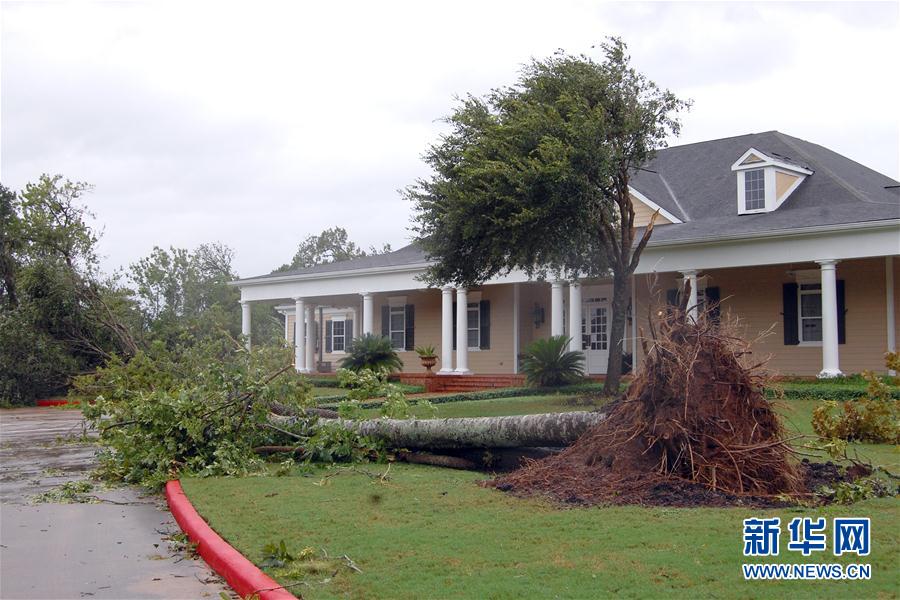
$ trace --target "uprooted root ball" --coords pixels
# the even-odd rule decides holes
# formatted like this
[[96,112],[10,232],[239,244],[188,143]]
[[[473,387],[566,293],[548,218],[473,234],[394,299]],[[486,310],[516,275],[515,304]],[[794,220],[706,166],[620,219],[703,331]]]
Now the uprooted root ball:
[[792,453],[779,420],[763,390],[767,378],[760,365],[747,365],[750,345],[704,314],[695,321],[687,315],[683,304],[661,316],[651,344],[644,342],[645,361],[625,395],[607,408],[608,418],[584,434],[575,444],[558,455],[528,463],[520,469],[488,483],[498,488],[525,495],[549,495],[561,501],[576,503],[657,504],[726,504],[738,501],[758,501],[803,491],[802,477],[790,459]]

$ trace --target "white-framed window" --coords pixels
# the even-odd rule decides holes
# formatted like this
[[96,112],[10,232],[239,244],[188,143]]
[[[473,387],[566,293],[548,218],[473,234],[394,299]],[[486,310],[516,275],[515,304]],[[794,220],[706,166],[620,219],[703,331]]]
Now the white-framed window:
[[471,350],[475,350],[480,349],[480,306],[478,302],[471,302],[467,304],[467,347]]
[[750,211],[764,209],[766,205],[765,177],[765,169],[753,169],[744,172],[744,196],[745,210]]
[[788,158],[775,155],[768,155],[750,147],[730,168],[737,175],[737,202],[738,214],[754,214],[773,211],[779,208],[807,177],[813,175],[813,171]]
[[589,306],[587,309],[587,318],[582,318],[582,348],[588,350],[598,350],[602,351],[608,349],[608,310],[606,306]]
[[804,343],[822,343],[822,304],[821,283],[800,283],[798,287],[799,342]]
[[344,352],[346,348],[346,322],[342,319],[332,319],[332,352]]
[[393,348],[399,350],[405,350],[406,346],[406,318],[404,305],[398,305],[396,306],[390,306],[389,313],[389,335],[391,342]]

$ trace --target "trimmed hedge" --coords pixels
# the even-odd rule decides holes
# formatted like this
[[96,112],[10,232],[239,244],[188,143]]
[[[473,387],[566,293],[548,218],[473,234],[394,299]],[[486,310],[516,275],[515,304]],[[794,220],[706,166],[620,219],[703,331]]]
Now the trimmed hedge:
[[[423,398],[433,404],[438,404],[455,402],[489,400],[505,398],[555,394],[564,395],[573,395],[597,392],[602,391],[603,383],[587,383],[556,387],[528,387],[502,388],[452,394]],[[337,408],[332,404],[322,404],[343,400],[341,397],[322,396],[317,399],[319,408]],[[373,400],[359,404],[363,408],[378,408],[382,402]],[[409,404],[417,404],[418,398],[409,398]],[[620,389],[624,391],[627,387],[623,384]]]
[[306,381],[314,387],[327,388],[340,388],[339,380],[335,377],[330,377],[328,378],[307,378]]
[[[786,400],[815,400],[822,401],[829,400],[842,401],[853,400],[866,397],[866,386],[851,379],[849,383],[839,383],[816,381],[783,382],[766,389],[766,395],[773,399],[780,397]],[[426,399],[433,404],[455,402],[487,400],[551,394],[571,395],[600,392],[603,387],[603,383],[584,383],[553,388],[527,387],[501,388],[436,396]],[[316,404],[323,408],[336,408],[336,403],[346,398],[342,396],[319,396]],[[373,400],[361,404],[361,408],[375,408],[381,405],[381,401]],[[411,391],[404,388],[405,393],[415,393],[423,391],[422,386],[403,386],[407,388],[417,388]],[[894,398],[900,399],[900,387],[895,387],[891,393]],[[625,391],[628,384],[623,382],[619,390]],[[410,398],[409,402],[414,405],[418,399]]]
[[[340,388],[340,384],[338,379],[336,377],[332,378],[307,378],[307,382],[313,387],[326,388]],[[392,384],[399,386],[404,393],[421,393],[425,392],[425,387],[421,385],[407,384],[395,381],[391,381]],[[330,398],[330,396],[322,396],[318,398]]]
[[[799,383],[786,382],[786,383],[777,384],[771,388],[767,388],[766,393],[771,398],[778,397],[780,389],[783,393],[783,398],[787,400],[813,400],[824,401],[828,400],[841,401],[853,400],[866,397],[866,385],[852,384],[807,382]],[[891,396],[900,400],[900,388],[896,387],[891,391]]]

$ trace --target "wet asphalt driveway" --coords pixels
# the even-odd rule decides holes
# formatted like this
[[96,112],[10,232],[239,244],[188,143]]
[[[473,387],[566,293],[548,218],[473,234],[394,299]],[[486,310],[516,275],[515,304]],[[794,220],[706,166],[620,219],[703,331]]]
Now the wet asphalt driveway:
[[35,503],[32,497],[69,481],[86,479],[94,464],[94,445],[76,440],[82,435],[80,411],[49,408],[0,410],[0,598],[80,599],[85,598],[123,599],[142,598],[191,599],[215,598],[228,589],[208,568],[202,560],[193,560],[172,549],[166,537],[180,530],[165,507],[163,496],[145,495],[133,488],[97,489],[88,493],[100,500],[95,503]]

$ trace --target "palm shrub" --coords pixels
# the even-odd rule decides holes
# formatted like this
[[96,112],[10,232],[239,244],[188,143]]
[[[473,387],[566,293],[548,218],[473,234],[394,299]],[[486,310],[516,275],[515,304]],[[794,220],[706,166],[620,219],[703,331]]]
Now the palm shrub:
[[382,371],[391,372],[401,370],[403,365],[389,338],[372,334],[365,334],[352,341],[347,351],[347,356],[341,360],[340,366],[351,371],[360,371],[364,369],[369,369],[373,371]]
[[584,352],[567,350],[570,338],[563,336],[553,336],[546,339],[539,339],[532,342],[526,349],[522,362],[522,370],[529,384],[544,387],[560,386],[576,382],[584,377]]

